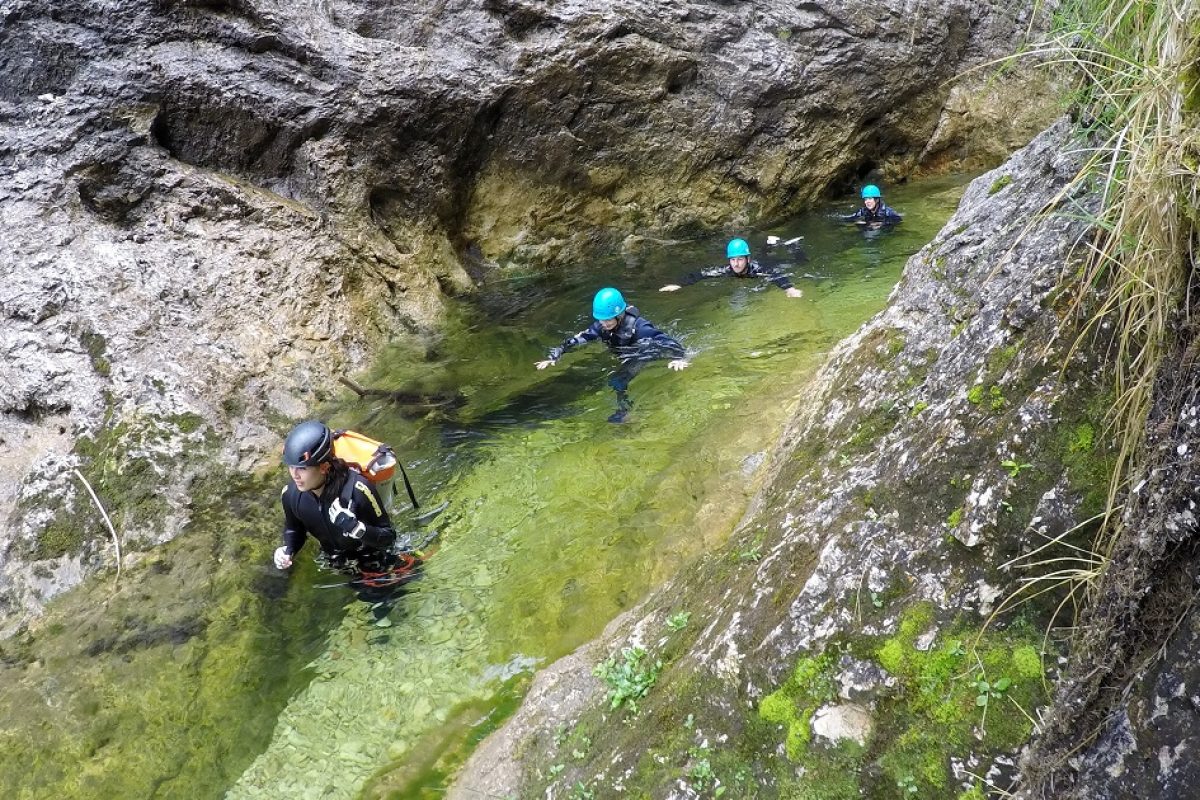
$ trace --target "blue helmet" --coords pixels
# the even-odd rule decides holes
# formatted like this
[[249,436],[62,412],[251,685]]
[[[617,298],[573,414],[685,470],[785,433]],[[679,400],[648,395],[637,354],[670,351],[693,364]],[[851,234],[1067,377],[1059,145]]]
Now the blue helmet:
[[878,187],[874,185],[868,184],[863,187],[861,193],[862,199],[868,199],[872,198],[877,199],[881,198],[881,193]]
[[726,257],[731,258],[743,256],[750,256],[751,251],[747,242],[744,239],[736,238],[729,241],[726,250]]
[[597,292],[593,300],[593,315],[595,319],[600,321],[613,319],[621,315],[625,310],[627,305],[622,295],[616,288],[606,287]]

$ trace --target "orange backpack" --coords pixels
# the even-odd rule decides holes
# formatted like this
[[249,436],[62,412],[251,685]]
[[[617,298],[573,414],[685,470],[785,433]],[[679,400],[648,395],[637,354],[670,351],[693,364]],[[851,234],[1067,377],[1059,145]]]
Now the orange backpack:
[[388,445],[351,430],[334,431],[333,448],[333,455],[357,471],[374,484],[382,484],[392,479],[398,468],[414,509],[419,507],[414,491],[403,467],[399,462],[393,449]]

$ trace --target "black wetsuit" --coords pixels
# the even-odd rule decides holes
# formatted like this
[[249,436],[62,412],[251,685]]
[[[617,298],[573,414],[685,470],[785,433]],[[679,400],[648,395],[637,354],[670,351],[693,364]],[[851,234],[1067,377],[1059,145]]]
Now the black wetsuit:
[[751,260],[744,271],[740,273],[734,271],[730,265],[717,266],[690,273],[682,279],[681,284],[687,286],[706,279],[723,277],[746,278],[763,278],[767,279],[776,286],[784,290],[792,288],[793,284],[787,276],[775,268],[762,266],[757,261]]
[[867,209],[865,205],[860,207],[852,214],[841,217],[842,221],[869,224],[893,225],[902,222],[902,216],[879,200],[874,211]]
[[603,342],[624,362],[630,360],[647,361],[663,357],[684,358],[687,353],[680,343],[658,329],[648,320],[643,317],[635,306],[626,306],[620,323],[612,330],[606,330],[598,320],[586,329],[574,335],[549,351],[549,360],[556,361],[566,352],[576,346],[598,340]]
[[[337,566],[345,566],[352,560],[365,570],[383,571],[395,561],[391,549],[396,540],[396,533],[375,487],[355,470],[332,470],[321,495],[311,491],[301,491],[290,481],[281,493],[284,516],[283,542],[288,554],[294,556],[304,545],[308,536],[312,536]],[[330,520],[329,509],[334,500],[339,498],[349,507],[350,516],[343,515],[339,525]],[[355,538],[347,534],[355,528],[359,521],[364,525],[360,538]]]
[[686,357],[686,350],[679,342],[656,328],[651,322],[643,317],[635,306],[628,305],[619,324],[612,330],[607,330],[597,321],[549,351],[549,360],[556,361],[567,351],[576,346],[598,340],[602,341],[621,359],[621,366],[610,378],[608,383],[617,392],[618,410],[609,421],[620,422],[630,406],[626,391],[630,382],[648,362],[661,358],[681,359]]

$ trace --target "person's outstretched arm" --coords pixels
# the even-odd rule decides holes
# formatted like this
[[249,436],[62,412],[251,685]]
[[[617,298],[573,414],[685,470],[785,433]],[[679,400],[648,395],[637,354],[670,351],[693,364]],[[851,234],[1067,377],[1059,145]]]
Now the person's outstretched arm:
[[547,359],[535,363],[535,369],[542,370],[554,365],[567,351],[576,346],[600,339],[599,322],[593,324],[588,328],[566,339],[558,346],[554,347],[549,350]]
[[717,267],[712,267],[686,274],[681,280],[681,284],[668,284],[661,287],[659,291],[666,292],[679,290],[684,286],[690,286],[702,280],[713,278],[723,277],[731,273],[729,266],[719,266]]
[[673,370],[680,370],[686,368],[690,363],[687,358],[686,350],[678,341],[658,329],[646,319],[640,318],[638,323],[637,336],[636,340],[640,358],[652,359],[663,358],[671,359],[666,366]]
[[785,290],[786,295],[794,298],[803,297],[803,292],[792,284],[791,279],[777,267],[771,266],[763,266],[754,261],[755,274],[768,278],[770,282],[781,289]]

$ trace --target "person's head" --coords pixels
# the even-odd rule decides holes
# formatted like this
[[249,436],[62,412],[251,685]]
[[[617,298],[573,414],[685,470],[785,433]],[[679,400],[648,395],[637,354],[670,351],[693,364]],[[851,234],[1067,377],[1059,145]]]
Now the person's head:
[[874,211],[881,201],[881,193],[878,187],[874,185],[868,184],[862,188],[861,195],[864,206],[869,210]]
[[597,292],[593,300],[593,317],[607,330],[611,330],[617,327],[626,309],[627,305],[622,295],[616,288],[606,287]]
[[285,440],[283,451],[283,462],[288,468],[290,476],[298,489],[302,491],[315,491],[323,486],[332,467],[333,449],[333,433],[327,426],[318,421],[313,420],[301,423],[293,428]]
[[729,241],[727,245],[726,252],[730,267],[735,273],[741,273],[745,271],[749,265],[750,255],[750,249],[748,244],[744,239],[736,238]]

